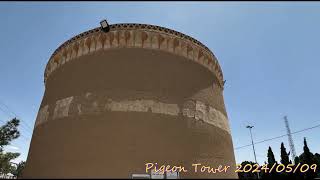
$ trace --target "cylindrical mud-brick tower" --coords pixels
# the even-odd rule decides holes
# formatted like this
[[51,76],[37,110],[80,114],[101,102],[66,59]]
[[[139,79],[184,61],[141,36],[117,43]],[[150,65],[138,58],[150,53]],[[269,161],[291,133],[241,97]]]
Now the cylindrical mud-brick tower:
[[[45,92],[36,120],[26,166],[23,174],[23,178],[86,178],[90,177],[99,178],[130,178],[132,174],[141,174],[146,173],[146,163],[155,163],[159,165],[184,166],[187,171],[180,173],[180,178],[224,177],[233,178],[237,177],[235,171],[235,161],[233,147],[228,120],[223,97],[223,77],[221,69],[216,58],[208,48],[198,41],[188,36],[173,30],[153,25],[139,24],[115,24],[110,26],[110,32],[104,32],[99,27],[77,35],[60,46],[52,55],[46,67],[44,76],[45,86]],[[226,172],[216,173],[200,173],[200,165],[196,173],[192,164],[199,163],[209,167],[231,166]]]

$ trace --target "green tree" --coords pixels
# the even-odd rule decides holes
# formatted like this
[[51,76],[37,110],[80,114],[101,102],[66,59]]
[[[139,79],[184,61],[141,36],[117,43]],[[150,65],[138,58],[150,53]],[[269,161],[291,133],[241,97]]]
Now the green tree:
[[289,154],[291,154],[286,152],[286,148],[284,146],[283,141],[281,144],[281,158],[280,162],[286,166],[287,165],[290,163],[289,158]]
[[273,152],[270,146],[269,147],[267,155],[268,160],[268,164],[272,165],[276,163],[277,163],[275,159],[274,153]]
[[[257,173],[252,173],[252,171],[248,171],[250,172],[240,172],[238,173],[239,179],[257,179]],[[245,165],[250,164],[253,166],[253,165],[257,163],[250,161],[243,161],[241,164],[242,168],[241,166],[241,170],[243,170]]]
[[300,159],[297,155],[294,160],[294,163],[297,164],[300,162]]
[[317,177],[320,177],[320,154],[319,153],[315,153],[314,156],[315,163],[317,164],[317,171],[315,172],[319,172],[317,174]]
[[15,159],[16,158],[21,154],[17,153],[13,153],[9,152],[7,153],[0,153],[0,173],[4,175],[5,175],[12,172],[14,170],[14,166],[12,166],[11,160]]
[[12,165],[11,161],[19,156],[21,154],[17,153],[5,152],[3,150],[4,146],[9,145],[11,141],[19,137],[20,135],[18,128],[20,121],[19,119],[15,118],[13,118],[13,119],[9,121],[4,125],[0,127],[0,174],[4,175],[4,176],[8,174],[13,172],[15,167],[13,166]]
[[[283,142],[282,141],[280,150],[281,152],[280,151],[281,161],[280,159],[281,164],[282,164],[286,166],[289,164],[290,164],[289,155],[291,153],[287,153],[286,149]],[[278,174],[280,178],[287,178],[291,177],[292,174],[289,174],[284,171],[280,173],[278,173]]]
[[4,125],[0,127],[0,152],[2,152],[5,145],[9,145],[10,142],[14,139],[18,138],[20,135],[20,134],[17,128],[19,126],[20,120],[15,118],[13,118],[13,119],[9,121]]
[[[304,136],[304,143],[303,152],[299,157],[301,164],[308,164],[310,167],[312,164],[316,164],[316,162],[315,158],[313,154],[310,150],[307,144],[306,138]],[[311,177],[311,179],[316,177],[316,173],[313,172],[309,170],[305,173],[304,174],[304,178],[306,179],[310,179]],[[319,169],[319,168],[320,167],[316,168]]]
[[314,158],[317,164],[320,166],[320,154],[319,153],[315,153]]
[[[265,163],[265,166],[270,169],[273,165],[274,164],[278,164],[276,160],[275,159],[274,153],[273,152],[270,146],[269,146],[267,154],[268,163]],[[270,173],[268,172],[266,172],[262,170],[261,173],[262,180],[263,179],[271,179],[278,178],[278,173],[274,172],[274,171]]]
[[17,165],[12,172],[13,175],[17,178],[21,177],[22,173],[23,168],[24,170],[25,165],[25,161],[21,161],[21,162],[17,164]]
[[314,155],[311,153],[309,148],[307,144],[306,138],[304,138],[304,145],[303,150],[304,150],[302,158],[302,162],[308,164],[310,164],[314,163],[313,158]]

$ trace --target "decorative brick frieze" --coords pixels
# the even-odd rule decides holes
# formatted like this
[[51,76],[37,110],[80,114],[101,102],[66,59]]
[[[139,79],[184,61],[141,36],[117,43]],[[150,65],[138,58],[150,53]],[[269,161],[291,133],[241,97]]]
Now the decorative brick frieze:
[[77,59],[78,57],[98,51],[111,49],[114,48],[139,48],[152,49],[169,52],[186,58],[200,64],[211,72],[217,77],[220,87],[223,88],[223,77],[221,69],[215,56],[207,47],[198,41],[188,36],[173,30],[157,26],[142,24],[115,24],[110,26],[110,32],[105,33],[98,28],[82,33],[62,44],[52,55],[46,67],[44,78],[45,82],[52,72],[66,63]]

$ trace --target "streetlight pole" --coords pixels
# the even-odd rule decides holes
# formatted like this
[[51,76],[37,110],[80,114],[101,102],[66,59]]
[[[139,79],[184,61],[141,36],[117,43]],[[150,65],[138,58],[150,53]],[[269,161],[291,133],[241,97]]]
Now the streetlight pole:
[[[248,128],[250,132],[251,140],[254,154],[254,156],[256,164],[258,164],[257,161],[256,156],[255,149],[253,141],[252,133],[251,129],[255,126],[249,126],[249,125],[245,128]],[[258,179],[260,179],[259,174],[257,171],[257,175]]]

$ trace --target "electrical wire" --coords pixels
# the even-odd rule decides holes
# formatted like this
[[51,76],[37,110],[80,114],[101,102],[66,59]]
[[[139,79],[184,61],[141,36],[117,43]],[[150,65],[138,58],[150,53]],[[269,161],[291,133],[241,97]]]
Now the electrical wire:
[[[278,136],[271,138],[263,140],[253,143],[254,144],[259,144],[264,142],[269,141],[276,139],[278,139],[289,135],[287,134],[283,134],[285,135]],[[309,130],[319,127],[320,127],[320,124],[318,125],[307,128],[297,131],[290,133],[293,134],[294,134]],[[252,144],[248,144],[243,146],[237,147],[234,149],[237,150],[245,147],[252,146]]]

